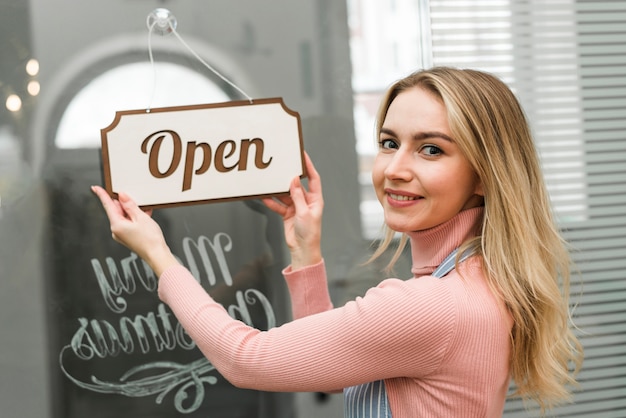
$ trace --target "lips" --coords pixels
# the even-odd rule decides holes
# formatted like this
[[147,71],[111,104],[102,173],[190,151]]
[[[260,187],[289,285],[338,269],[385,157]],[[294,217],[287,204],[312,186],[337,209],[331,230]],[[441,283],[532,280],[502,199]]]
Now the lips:
[[400,190],[396,190],[389,188],[385,189],[387,203],[392,207],[402,208],[412,206],[419,200],[423,199],[423,196],[417,195],[413,193],[407,192]]

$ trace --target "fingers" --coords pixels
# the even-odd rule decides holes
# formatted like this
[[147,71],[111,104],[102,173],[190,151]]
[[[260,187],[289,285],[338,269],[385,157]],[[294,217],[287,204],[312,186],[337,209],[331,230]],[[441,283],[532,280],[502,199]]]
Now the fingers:
[[310,193],[321,194],[321,179],[312,161],[307,153],[304,153],[305,159],[305,164],[307,172]]
[[109,195],[102,187],[98,186],[92,186],[91,189],[94,194],[98,197],[106,213],[108,218],[112,221],[124,216],[124,212],[122,207],[118,202],[113,200]]
[[295,177],[292,181],[290,185],[290,195],[297,212],[300,210],[304,209],[307,205],[306,193],[303,187],[299,177]]
[[105,206],[110,203],[108,202],[111,201],[112,203],[112,200],[108,194],[102,187],[93,185],[95,186],[91,186],[91,189],[94,194],[98,197],[101,202],[103,206]]
[[263,198],[262,201],[269,209],[281,215],[283,215],[286,211],[286,207],[282,204],[272,198]]
[[122,219],[128,219],[135,220],[144,213],[150,217],[152,216],[152,210],[142,211],[128,194],[120,192],[117,200],[112,199],[108,193],[101,186],[92,186],[91,189],[94,194],[98,197],[111,223],[115,223]]
[[128,216],[132,220],[137,220],[139,216],[144,216],[145,214],[128,194],[120,192],[118,197],[124,211]]
[[288,212],[289,209],[293,204],[292,200],[290,196],[282,196],[280,197],[273,197],[265,198],[261,199],[264,204],[271,210],[275,212],[284,217]]

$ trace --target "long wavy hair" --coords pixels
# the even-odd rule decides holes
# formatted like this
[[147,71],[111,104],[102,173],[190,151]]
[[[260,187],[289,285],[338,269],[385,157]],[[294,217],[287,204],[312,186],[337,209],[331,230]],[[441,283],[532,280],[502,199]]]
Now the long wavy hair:
[[[438,67],[414,73],[394,83],[388,90],[381,103],[376,124],[378,138],[389,107],[396,96],[405,90],[417,87],[426,90],[442,101],[447,110],[448,122],[453,138],[480,178],[485,197],[482,235],[463,244],[461,250],[471,248],[482,256],[483,267],[492,291],[504,301],[514,320],[511,336],[512,350],[510,369],[516,388],[514,395],[537,402],[542,412],[570,399],[570,386],[576,385],[575,376],[582,362],[582,347],[572,331],[569,307],[569,291],[571,260],[568,247],[556,225],[530,128],[523,110],[512,91],[495,76],[476,70]],[[396,233],[386,228],[385,237],[369,261],[376,259],[388,249]],[[404,234],[387,268],[392,267],[399,257],[407,240]]]

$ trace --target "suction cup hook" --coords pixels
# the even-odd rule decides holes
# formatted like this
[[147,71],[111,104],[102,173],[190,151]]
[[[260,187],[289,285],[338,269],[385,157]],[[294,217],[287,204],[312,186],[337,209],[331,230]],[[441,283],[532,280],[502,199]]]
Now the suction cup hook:
[[163,36],[169,35],[171,33],[175,30],[177,25],[177,21],[175,17],[168,9],[162,8],[157,8],[150,13],[147,18],[147,23],[148,29],[154,32]]

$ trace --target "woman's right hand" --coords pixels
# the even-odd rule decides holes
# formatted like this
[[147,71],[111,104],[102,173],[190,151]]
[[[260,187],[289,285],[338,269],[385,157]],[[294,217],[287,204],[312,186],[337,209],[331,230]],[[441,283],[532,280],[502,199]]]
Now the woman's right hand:
[[119,199],[112,199],[106,191],[100,186],[92,186],[91,190],[99,198],[109,220],[113,239],[125,246],[147,262],[158,277],[168,268],[172,265],[179,264],[167,245],[160,227],[151,217],[151,210],[147,213],[140,209],[130,196],[119,192]]
[[283,217],[286,243],[291,252],[291,266],[293,270],[318,263],[322,260],[320,244],[321,240],[321,229],[323,208],[324,204],[320,177],[307,153],[304,153],[305,163],[308,176],[308,192],[303,186],[299,177],[294,178],[290,185],[290,195],[276,198],[268,198],[262,199],[267,207]]

